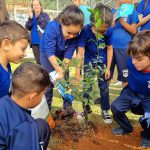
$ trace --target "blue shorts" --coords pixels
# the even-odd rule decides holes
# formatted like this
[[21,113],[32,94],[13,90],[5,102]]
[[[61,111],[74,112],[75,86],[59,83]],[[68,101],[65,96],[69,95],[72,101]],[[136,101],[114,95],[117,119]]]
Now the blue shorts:
[[127,49],[115,49],[114,47],[113,53],[114,51],[113,56],[111,67],[111,75],[110,79],[114,78],[113,77],[113,76],[115,65],[117,66],[118,76],[117,80],[118,79],[120,81],[127,82],[128,80],[127,81],[128,77],[128,72],[127,61],[129,57],[129,55],[127,53]]

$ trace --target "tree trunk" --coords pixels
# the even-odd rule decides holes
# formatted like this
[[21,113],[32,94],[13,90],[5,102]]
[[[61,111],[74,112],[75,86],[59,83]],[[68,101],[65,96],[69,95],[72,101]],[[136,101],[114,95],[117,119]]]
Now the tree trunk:
[[4,22],[10,19],[9,18],[8,12],[6,6],[5,0],[0,0],[0,23]]

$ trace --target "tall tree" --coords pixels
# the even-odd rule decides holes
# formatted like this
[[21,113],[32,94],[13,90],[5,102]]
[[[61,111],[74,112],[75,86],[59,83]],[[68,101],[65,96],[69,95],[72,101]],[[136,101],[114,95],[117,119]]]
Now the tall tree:
[[1,23],[5,21],[9,20],[9,17],[8,12],[6,6],[5,0],[0,0],[0,23]]

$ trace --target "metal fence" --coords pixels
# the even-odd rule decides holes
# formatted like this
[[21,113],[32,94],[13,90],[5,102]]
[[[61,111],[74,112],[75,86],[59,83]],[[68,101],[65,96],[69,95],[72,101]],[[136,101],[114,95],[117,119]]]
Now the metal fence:
[[[10,17],[11,19],[16,21],[23,25],[24,26],[28,19],[28,7],[24,7],[20,8],[15,6],[14,7],[13,11],[9,12]],[[61,11],[53,10],[49,10],[45,9],[44,12],[48,13],[51,19],[51,20],[55,18]]]

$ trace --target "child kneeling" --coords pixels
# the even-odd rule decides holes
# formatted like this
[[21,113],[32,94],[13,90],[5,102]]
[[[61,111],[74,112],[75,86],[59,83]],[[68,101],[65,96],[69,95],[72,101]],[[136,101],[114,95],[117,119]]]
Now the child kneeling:
[[[112,130],[113,134],[118,135],[122,135],[126,134],[131,133],[133,132],[133,128],[125,114],[129,109],[133,110],[136,112],[142,113],[143,111],[143,115],[139,120],[139,121],[141,125],[144,130],[141,133],[142,137],[142,141],[141,146],[144,147],[150,147],[150,31],[146,30],[137,34],[129,44],[128,53],[131,57],[133,57],[128,60],[128,66],[130,73],[128,80],[128,85],[122,90],[121,94],[111,105],[111,109],[113,114],[114,120],[121,126]],[[139,109],[136,111],[134,110]]]
[[39,65],[31,63],[25,63],[16,69],[13,75],[12,80],[12,93],[11,97],[7,96],[4,96],[4,97],[0,99],[0,149],[23,150],[46,150],[49,142],[50,136],[50,129],[48,124],[45,120],[41,119],[34,120],[31,116],[31,111],[27,109],[29,109],[33,108],[39,104],[42,98],[42,97],[50,83],[49,75],[48,72]]

